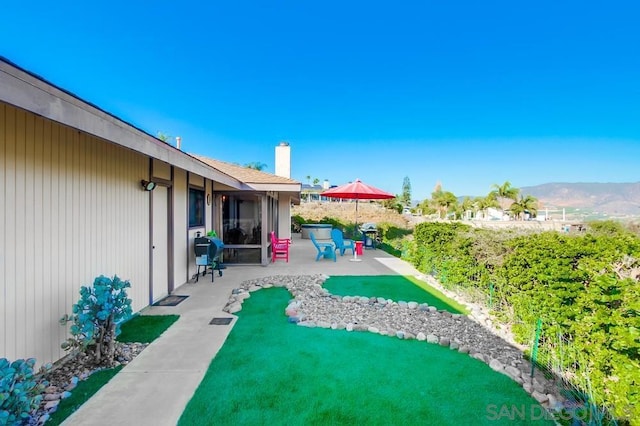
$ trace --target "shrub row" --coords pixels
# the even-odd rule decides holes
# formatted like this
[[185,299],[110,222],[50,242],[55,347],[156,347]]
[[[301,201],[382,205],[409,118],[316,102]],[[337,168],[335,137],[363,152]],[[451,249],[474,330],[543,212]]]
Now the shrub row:
[[[612,221],[589,225],[589,233],[577,235],[561,234],[553,231],[538,233],[511,230],[499,231],[478,229],[457,223],[424,223],[416,226],[413,239],[403,256],[421,271],[435,276],[446,286],[463,287],[490,300],[497,317],[511,326],[516,339],[523,343],[530,343],[537,318],[544,321],[539,353],[546,357],[545,362],[560,362],[560,367],[577,377],[586,377],[595,402],[608,408],[617,418],[634,422],[640,419],[640,238]],[[560,342],[568,343],[573,355],[569,357]]]

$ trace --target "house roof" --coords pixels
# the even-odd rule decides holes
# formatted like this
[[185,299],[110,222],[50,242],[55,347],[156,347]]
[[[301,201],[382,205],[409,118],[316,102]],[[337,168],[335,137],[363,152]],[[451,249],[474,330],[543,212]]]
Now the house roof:
[[301,186],[300,182],[292,179],[272,174],[230,163],[195,154],[190,154],[195,158],[246,184],[250,189],[259,190],[300,192]]

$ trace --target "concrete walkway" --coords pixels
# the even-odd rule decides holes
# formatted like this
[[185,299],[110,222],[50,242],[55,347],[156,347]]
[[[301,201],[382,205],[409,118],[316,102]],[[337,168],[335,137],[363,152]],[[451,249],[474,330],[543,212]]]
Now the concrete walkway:
[[[229,266],[222,277],[215,275],[215,282],[211,284],[211,276],[201,277],[198,283],[186,283],[173,292],[177,295],[190,295],[176,307],[149,307],[142,313],[150,315],[179,314],[180,318],[159,338],[150,345],[76,412],[65,421],[63,425],[116,425],[133,424],[141,426],[175,425],[204,375],[211,361],[222,346],[237,318],[222,311],[232,290],[245,280],[276,275],[302,275],[323,273],[329,275],[420,275],[412,266],[380,250],[366,250],[358,262],[352,261],[353,255],[338,256],[337,262],[326,259],[315,262],[316,249],[309,240],[303,240],[296,234],[290,250],[290,263],[280,260],[267,266]],[[233,317],[231,325],[208,325],[213,317]]]

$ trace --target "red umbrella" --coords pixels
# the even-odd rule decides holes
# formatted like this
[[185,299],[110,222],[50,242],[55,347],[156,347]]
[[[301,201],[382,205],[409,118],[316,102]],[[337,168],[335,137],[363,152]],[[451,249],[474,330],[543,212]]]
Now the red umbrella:
[[320,195],[332,198],[352,199],[356,199],[356,230],[357,227],[358,200],[363,199],[369,200],[374,199],[378,200],[383,199],[390,199],[395,198],[395,195],[384,191],[375,187],[366,184],[357,179],[356,181],[323,191]]

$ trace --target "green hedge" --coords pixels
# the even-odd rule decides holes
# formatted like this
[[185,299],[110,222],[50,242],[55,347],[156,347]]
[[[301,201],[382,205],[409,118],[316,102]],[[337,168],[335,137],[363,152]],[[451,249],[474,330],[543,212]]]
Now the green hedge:
[[[617,417],[636,425],[640,420],[640,285],[636,274],[640,273],[640,238],[615,223],[591,224],[588,234],[570,235],[550,232],[499,231],[478,229],[456,223],[424,223],[416,226],[413,239],[404,252],[404,257],[421,271],[436,276],[444,285],[470,288],[488,297],[490,284],[493,285],[492,305],[498,317],[510,324],[517,340],[529,344],[536,319],[541,317],[543,325],[540,353],[546,362],[562,359],[563,366],[589,378],[588,385],[596,403],[607,407]],[[567,342],[573,352],[572,357],[559,353],[558,342]]]

